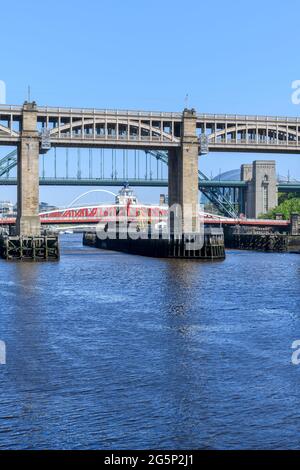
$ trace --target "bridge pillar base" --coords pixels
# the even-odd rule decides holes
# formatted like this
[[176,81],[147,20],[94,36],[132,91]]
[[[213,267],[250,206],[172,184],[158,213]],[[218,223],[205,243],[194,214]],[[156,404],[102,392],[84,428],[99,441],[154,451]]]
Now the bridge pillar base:
[[39,236],[41,231],[41,227],[40,218],[39,216],[19,216],[21,217],[17,219],[17,234],[21,236]]
[[60,253],[58,236],[54,235],[31,237],[23,236],[14,236],[2,235],[0,238],[0,257],[8,261],[58,261],[60,257]]

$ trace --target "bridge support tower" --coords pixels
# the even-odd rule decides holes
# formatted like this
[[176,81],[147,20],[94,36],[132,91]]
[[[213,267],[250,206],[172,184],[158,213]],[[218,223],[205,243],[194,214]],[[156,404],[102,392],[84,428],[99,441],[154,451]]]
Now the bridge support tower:
[[49,236],[45,235],[41,236],[41,227],[39,213],[39,151],[40,149],[39,136],[37,128],[37,108],[35,103],[29,103],[25,102],[22,111],[22,119],[21,138],[18,146],[17,169],[18,176],[17,187],[17,197],[18,209],[15,235],[0,234],[0,256],[6,260],[31,261],[57,261],[59,258],[59,245],[57,235]]
[[24,103],[22,116],[22,126],[21,141],[18,148],[18,183],[17,191],[18,197],[17,232],[18,236],[40,236],[39,199],[39,138],[37,128],[37,109],[35,103]]
[[[177,149],[173,149],[169,150],[168,178],[169,206],[170,208],[176,204],[182,210],[182,230],[183,234],[187,234],[193,232],[199,233],[199,217],[198,213],[199,209],[198,168],[198,161],[199,145],[196,130],[196,125],[197,117],[194,109],[191,110],[185,109],[183,113],[183,117],[181,141],[181,147]],[[173,214],[171,212],[170,217],[171,233],[174,232]]]
[[245,164],[241,166],[241,180],[247,182],[247,187],[245,191],[245,196],[244,200],[245,208],[245,213],[248,218],[258,218],[260,214],[265,214],[278,205],[278,197],[276,171],[276,162],[272,160],[271,161],[263,160],[253,161],[253,164]]

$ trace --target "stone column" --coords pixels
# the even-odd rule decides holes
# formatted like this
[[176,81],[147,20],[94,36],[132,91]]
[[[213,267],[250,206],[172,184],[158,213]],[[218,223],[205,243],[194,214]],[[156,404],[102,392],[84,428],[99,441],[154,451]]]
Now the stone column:
[[299,235],[300,233],[300,215],[297,213],[292,213],[291,216],[291,235]]
[[180,177],[181,148],[169,150],[168,155],[168,203],[170,210],[169,214],[169,218],[170,230],[171,234],[177,233],[182,231],[182,224],[179,220],[180,228],[178,225],[178,221],[176,222],[175,218],[182,216],[180,208],[174,209],[174,205],[180,205],[181,209],[181,189],[179,181]]
[[195,110],[189,110],[185,109],[183,115],[181,142],[181,147],[177,149],[173,149],[169,151],[169,206],[176,204],[180,205],[182,212],[182,223],[183,233],[199,232],[199,214],[198,216],[199,204],[198,173],[198,161],[199,145],[196,130],[196,123],[197,119]]
[[242,165],[241,170],[241,179],[247,182],[247,188],[245,194],[245,200],[246,216],[250,218],[258,218],[259,215],[264,214],[278,205],[277,179],[276,176],[276,161],[258,160],[258,161],[254,161],[252,165]]
[[253,206],[254,202],[253,187],[252,183],[253,175],[253,165],[251,164],[245,164],[241,165],[241,181],[246,182],[247,184],[246,188],[241,191],[244,191],[243,198],[243,203],[242,212],[249,218],[253,217],[253,213],[254,211]]
[[39,140],[37,128],[37,111],[35,103],[25,103],[23,107],[21,140],[18,150],[18,203],[17,226],[17,234],[21,236],[40,236],[39,202]]
[[254,217],[258,217],[260,214],[264,214],[273,209],[278,205],[277,181],[276,172],[276,161],[271,161],[262,160],[258,161],[254,161],[253,164],[253,183],[252,181],[254,192]]

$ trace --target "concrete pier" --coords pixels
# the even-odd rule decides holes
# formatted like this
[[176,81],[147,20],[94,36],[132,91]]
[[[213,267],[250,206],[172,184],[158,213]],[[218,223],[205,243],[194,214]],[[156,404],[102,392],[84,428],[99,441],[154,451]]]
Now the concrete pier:
[[58,261],[60,256],[58,237],[54,235],[26,236],[16,236],[0,235],[0,257],[8,261]]
[[300,254],[300,215],[297,213],[292,213],[291,216],[291,231],[288,244],[289,244],[289,251],[299,254]]
[[6,260],[33,261],[55,261],[59,259],[59,243],[57,235],[41,235],[41,226],[39,214],[39,164],[40,142],[37,126],[37,107],[35,103],[29,103],[25,102],[22,110],[20,140],[18,144],[17,171],[18,178],[17,185],[17,202],[18,208],[16,224],[16,228],[13,235],[0,235],[0,256]]
[[184,235],[179,239],[171,237],[165,238],[141,238],[133,239],[128,236],[120,236],[109,238],[109,233],[107,238],[99,238],[96,232],[86,232],[83,237],[83,243],[84,245],[106,250],[117,251],[135,255],[160,258],[185,259],[203,261],[225,260],[224,234],[222,229],[214,228],[205,229],[201,243],[197,243],[198,234],[190,235]]
[[284,252],[288,251],[288,244],[289,236],[286,234],[270,231],[269,229],[259,230],[256,228],[252,228],[236,226],[237,227],[228,227],[225,231],[225,244],[226,248],[244,250],[271,252]]
[[265,251],[274,252],[287,252],[300,253],[300,216],[296,213],[291,214],[290,226],[285,228],[265,227],[256,227],[236,225],[234,226],[226,226],[224,231],[226,248],[233,248],[245,250]]
[[[198,164],[199,144],[196,131],[197,116],[195,110],[190,110],[184,109],[183,116],[181,142],[181,146],[176,149],[169,150],[168,184],[169,186],[169,207],[177,205],[182,212],[182,233],[199,233],[199,219],[198,215],[199,211]],[[171,218],[171,231],[175,229]],[[171,212],[171,217],[174,216]]]
[[40,236],[39,203],[39,138],[37,128],[37,109],[35,103],[25,103],[23,108],[22,121],[21,141],[18,147],[18,203],[17,226],[17,236]]

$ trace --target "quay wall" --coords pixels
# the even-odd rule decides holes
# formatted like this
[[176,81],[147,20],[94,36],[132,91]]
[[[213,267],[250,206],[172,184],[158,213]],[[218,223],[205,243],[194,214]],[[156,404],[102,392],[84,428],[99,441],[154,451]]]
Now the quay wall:
[[134,240],[128,237],[120,237],[115,239],[107,237],[103,240],[97,237],[96,232],[86,232],[83,236],[83,244],[89,246],[101,249],[117,251],[136,255],[140,255],[149,257],[166,258],[175,258],[201,260],[221,260],[225,259],[225,254],[224,235],[222,229],[207,229],[204,234],[203,245],[200,249],[195,243],[197,235],[186,235],[179,239],[169,238],[165,239],[161,238],[139,238]]

